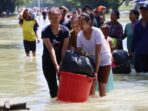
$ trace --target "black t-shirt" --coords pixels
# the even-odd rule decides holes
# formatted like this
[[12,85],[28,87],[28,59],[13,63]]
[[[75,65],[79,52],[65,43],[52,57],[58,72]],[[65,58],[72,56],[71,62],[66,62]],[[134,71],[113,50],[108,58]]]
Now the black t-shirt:
[[[70,36],[68,28],[62,25],[60,25],[60,30],[58,34],[59,35],[54,35],[53,33],[50,25],[46,26],[42,31],[42,39],[45,38],[49,38],[51,43],[55,50],[56,56],[58,63],[60,63],[61,59],[61,52],[64,40],[66,38]],[[43,56],[45,59],[49,59],[51,60],[49,52],[44,43],[43,45]]]
[[60,23],[61,25],[65,26],[70,30],[71,30],[71,26],[70,19],[63,19],[65,20],[61,20]]

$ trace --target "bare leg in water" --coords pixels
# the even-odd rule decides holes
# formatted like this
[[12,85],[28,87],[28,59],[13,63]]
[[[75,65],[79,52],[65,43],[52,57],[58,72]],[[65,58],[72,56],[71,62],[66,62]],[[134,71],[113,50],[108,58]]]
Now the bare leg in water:
[[111,66],[109,65],[105,66],[101,66],[99,69],[98,77],[99,85],[99,93],[100,97],[106,96],[106,86],[108,81],[109,73],[110,75]]

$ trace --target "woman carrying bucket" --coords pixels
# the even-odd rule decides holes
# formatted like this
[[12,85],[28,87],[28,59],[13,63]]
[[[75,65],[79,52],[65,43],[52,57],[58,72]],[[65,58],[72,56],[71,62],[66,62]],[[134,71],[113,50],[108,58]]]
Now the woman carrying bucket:
[[50,92],[51,97],[53,98],[57,96],[57,92],[58,90],[56,74],[59,72],[59,65],[64,55],[66,50],[68,49],[69,39],[69,29],[62,25],[60,25],[61,13],[59,8],[55,7],[54,7],[50,9],[48,13],[49,21],[50,19],[51,24],[46,26],[42,31],[42,37],[44,46],[42,58],[42,66],[43,72],[47,82]]
[[[95,72],[94,72],[97,77],[97,79],[99,83],[99,94],[101,97],[106,96],[106,86],[111,67],[111,53],[109,45],[105,39],[105,38],[103,34],[100,29],[96,28],[92,26],[93,15],[92,13],[88,11],[89,12],[82,13],[79,18],[79,24],[82,31],[79,32],[77,39],[77,50],[80,54],[83,49],[87,54],[87,55],[91,57],[95,62],[96,63]],[[91,91],[91,95],[95,94],[95,83],[92,87],[94,88],[92,92]]]

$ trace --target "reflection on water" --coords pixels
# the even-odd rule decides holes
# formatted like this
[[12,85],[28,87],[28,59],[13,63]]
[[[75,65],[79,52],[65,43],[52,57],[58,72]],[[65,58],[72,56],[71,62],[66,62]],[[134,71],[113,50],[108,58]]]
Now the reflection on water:
[[[13,103],[22,102],[26,101],[31,109],[31,111],[70,111],[68,110],[77,111],[133,111],[148,111],[148,105],[147,107],[148,101],[148,75],[136,75],[132,74],[128,75],[115,75],[115,89],[108,93],[107,97],[102,98],[98,97],[90,97],[88,101],[84,103],[65,103],[58,101],[50,99],[47,86],[44,78],[42,72],[41,60],[42,50],[42,44],[37,44],[37,54],[36,58],[31,57],[29,58],[25,57],[22,41],[22,32],[17,23],[16,18],[0,18],[0,104],[2,105],[5,100],[9,100]],[[48,22],[43,22],[40,18],[37,19],[44,23],[39,26],[42,27]],[[98,92],[95,93],[98,95]]]

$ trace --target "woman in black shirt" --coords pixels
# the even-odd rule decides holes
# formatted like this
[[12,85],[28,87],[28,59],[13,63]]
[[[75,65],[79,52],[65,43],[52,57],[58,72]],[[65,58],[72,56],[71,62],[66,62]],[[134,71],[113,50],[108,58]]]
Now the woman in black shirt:
[[64,56],[66,50],[67,50],[69,42],[69,31],[66,27],[59,24],[60,22],[61,17],[61,13],[59,9],[60,8],[54,7],[50,9],[48,13],[48,16],[51,24],[45,27],[42,31],[42,37],[44,46],[42,60],[42,66],[44,75],[48,84],[48,85],[50,92],[51,97],[53,98],[57,96],[58,87],[57,82],[57,75],[59,71],[59,65],[63,56]]

